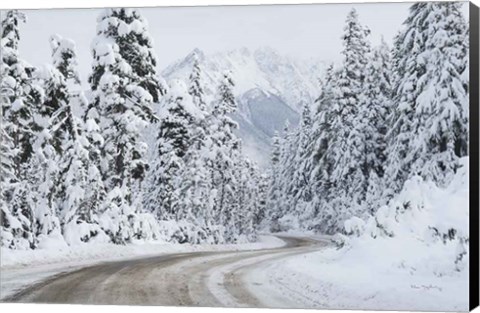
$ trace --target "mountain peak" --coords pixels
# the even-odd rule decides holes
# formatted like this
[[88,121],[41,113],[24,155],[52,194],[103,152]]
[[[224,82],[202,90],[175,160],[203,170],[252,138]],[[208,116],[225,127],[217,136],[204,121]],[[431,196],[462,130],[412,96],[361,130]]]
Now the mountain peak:
[[195,49],[188,55],[170,66],[161,73],[166,79],[177,78],[187,80],[191,72],[194,58],[198,56],[202,74],[202,82],[204,93],[204,100],[208,103],[214,100],[217,89],[225,71],[230,72],[235,85],[234,92],[237,98],[239,110],[232,116],[239,125],[238,134],[242,139],[247,154],[254,160],[262,164],[263,159],[267,160],[270,147],[270,138],[275,132],[282,130],[287,118],[295,125],[298,121],[298,116],[302,109],[302,103],[313,103],[319,94],[318,77],[323,74],[323,66],[317,62],[300,62],[296,59],[287,57],[268,46],[253,50],[242,48],[205,54],[199,49]]
[[270,47],[264,46],[254,50],[245,47],[208,54],[197,48],[192,51],[185,57],[179,60],[162,71],[162,76],[168,79],[173,77],[185,79],[190,75],[194,59],[196,56],[201,64],[204,80],[204,90],[207,98],[213,96],[219,81],[225,71],[230,71],[236,86],[235,91],[238,96],[252,89],[257,88],[279,97],[295,111],[301,112],[303,102],[312,103],[319,95],[318,78],[324,73],[324,65],[314,60],[301,62],[295,58],[291,58],[280,53]]
[[279,56],[279,55],[278,51],[271,47],[267,46],[263,46],[261,47],[260,47],[255,50],[255,54],[259,54],[270,55]]
[[250,56],[251,54],[250,50],[248,48],[244,47],[243,47],[239,49],[240,54],[246,56]]
[[200,61],[201,61],[205,58],[205,54],[204,53],[201,49],[197,48],[195,48],[184,58],[187,60],[193,60],[197,59]]
[[248,59],[250,58],[252,54],[251,52],[248,48],[244,47],[239,47],[241,48],[237,48],[225,51],[218,52],[214,54],[217,57],[222,58],[226,56],[237,59]]

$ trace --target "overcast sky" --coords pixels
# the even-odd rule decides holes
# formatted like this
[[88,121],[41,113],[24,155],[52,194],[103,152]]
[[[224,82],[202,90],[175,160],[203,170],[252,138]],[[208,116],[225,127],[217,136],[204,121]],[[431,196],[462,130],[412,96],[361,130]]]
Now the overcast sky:
[[[367,3],[365,4],[334,4],[218,7],[164,7],[139,9],[148,22],[161,69],[177,59],[181,58],[197,47],[208,53],[230,49],[245,47],[253,49],[264,46],[272,47],[281,53],[302,58],[318,58],[330,61],[340,61],[341,39],[346,15],[352,7],[356,8],[361,22],[372,30],[371,41],[375,44],[379,43],[382,34],[389,43],[407,16],[410,3]],[[58,9],[54,10],[35,10],[25,11],[29,22],[21,27],[21,37],[20,52],[23,58],[34,65],[40,65],[50,61],[50,47],[48,41],[51,34],[57,33],[76,42],[81,66],[81,73],[84,79],[89,73],[91,61],[90,43],[95,35],[96,19],[99,13],[98,9]]]

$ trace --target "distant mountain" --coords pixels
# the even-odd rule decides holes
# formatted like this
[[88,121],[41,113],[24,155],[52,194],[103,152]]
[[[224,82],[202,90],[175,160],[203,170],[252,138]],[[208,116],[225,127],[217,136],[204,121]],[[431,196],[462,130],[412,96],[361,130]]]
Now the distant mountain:
[[274,94],[271,94],[259,88],[255,88],[250,90],[239,96],[240,109],[239,112],[244,115],[244,117],[270,138],[274,135],[275,131],[281,131],[285,125],[286,120],[295,125],[298,123],[298,113],[287,104],[278,96]]
[[238,134],[242,139],[245,150],[248,155],[262,166],[267,164],[270,149],[271,139],[275,131],[281,131],[287,119],[293,125],[297,124],[303,103],[312,103],[319,94],[319,78],[324,71],[325,65],[321,62],[299,60],[284,56],[269,48],[263,48],[253,51],[244,48],[207,55],[197,48],[184,58],[177,61],[162,71],[162,75],[167,81],[174,78],[188,79],[195,58],[198,58],[203,74],[203,83],[207,100],[212,100],[221,76],[226,71],[230,71],[235,84],[235,92],[239,105],[239,110],[232,116],[239,124]]

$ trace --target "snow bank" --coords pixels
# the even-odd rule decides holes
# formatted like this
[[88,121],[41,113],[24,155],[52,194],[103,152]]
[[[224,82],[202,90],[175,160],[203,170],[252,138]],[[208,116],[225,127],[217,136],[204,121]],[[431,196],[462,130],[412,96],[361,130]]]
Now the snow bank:
[[185,244],[176,244],[164,242],[150,242],[138,241],[131,244],[122,246],[109,243],[93,243],[71,246],[65,245],[62,240],[60,244],[53,241],[44,248],[33,250],[13,250],[1,247],[1,260],[0,267],[2,271],[14,268],[20,268],[34,265],[59,264],[65,264],[71,262],[94,262],[109,261],[123,259],[170,253],[205,251],[229,251],[252,250],[280,247],[286,244],[282,240],[272,236],[259,236],[259,241],[254,243],[226,244],[201,244],[197,245]]
[[345,222],[345,229],[349,236],[340,235],[335,238],[340,246],[293,258],[264,270],[268,272],[269,281],[278,281],[277,290],[284,296],[293,296],[296,290],[302,290],[302,303],[309,303],[310,307],[321,308],[380,310],[468,311],[468,273],[469,169],[469,159],[464,157],[461,161],[462,166],[448,186],[440,188],[415,176],[408,181],[400,194],[387,206],[380,208],[376,214],[366,221],[355,217]]
[[[468,311],[468,271],[459,272],[453,271],[446,275],[437,275],[430,271],[414,268],[406,261],[410,258],[405,257],[405,250],[410,248],[412,252],[422,251],[422,255],[426,257],[428,252],[423,251],[417,240],[404,240],[399,247],[396,242],[389,242],[387,238],[344,249],[329,248],[323,251],[292,258],[280,264],[273,265],[267,269],[262,270],[268,274],[267,280],[278,282],[277,290],[285,297],[292,297],[299,296],[295,292],[301,289],[302,293],[299,305],[320,309],[390,310],[447,311]],[[438,250],[433,250],[432,259],[438,259],[441,255]],[[265,275],[259,272],[251,275]]]
[[468,269],[468,256],[469,212],[469,169],[468,158],[463,158],[461,162],[462,166],[449,185],[444,188],[439,188],[433,183],[424,181],[419,177],[414,177],[407,181],[401,193],[388,205],[380,208],[377,213],[364,224],[357,218],[350,219],[345,224],[345,230],[353,236],[342,238],[345,250],[351,250],[360,249],[364,251],[379,252],[387,257],[386,261],[391,261],[394,267],[401,267],[417,273],[427,273],[439,276],[450,275]]

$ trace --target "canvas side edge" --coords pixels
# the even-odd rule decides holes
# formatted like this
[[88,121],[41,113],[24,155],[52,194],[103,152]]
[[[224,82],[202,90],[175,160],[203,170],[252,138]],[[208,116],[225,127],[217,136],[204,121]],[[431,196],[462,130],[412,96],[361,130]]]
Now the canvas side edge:
[[479,306],[479,211],[479,93],[478,89],[479,83],[479,8],[470,1],[469,14],[470,36],[469,60],[470,62],[469,100],[470,104],[470,222],[470,234],[469,238],[470,242],[470,275],[469,298],[469,308],[472,310]]

